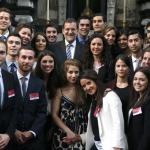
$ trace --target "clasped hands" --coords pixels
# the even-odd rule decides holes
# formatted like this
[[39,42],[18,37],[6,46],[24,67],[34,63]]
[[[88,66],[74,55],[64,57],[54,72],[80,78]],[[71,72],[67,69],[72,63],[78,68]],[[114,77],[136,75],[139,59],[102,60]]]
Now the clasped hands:
[[29,131],[25,131],[23,132],[18,130],[17,129],[15,133],[16,141],[20,144],[24,144],[25,143],[32,138],[33,138],[33,134]]

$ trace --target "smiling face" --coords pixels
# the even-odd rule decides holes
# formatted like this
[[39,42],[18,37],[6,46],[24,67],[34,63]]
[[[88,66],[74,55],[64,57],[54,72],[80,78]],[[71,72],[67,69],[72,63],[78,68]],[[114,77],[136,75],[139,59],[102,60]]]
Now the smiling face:
[[143,56],[141,64],[142,64],[142,67],[150,67],[150,52],[145,52]]
[[147,89],[148,83],[148,79],[144,73],[139,71],[135,73],[133,80],[133,86],[136,92],[140,92],[138,93],[143,94],[146,89]]
[[41,60],[41,70],[46,74],[47,74],[51,73],[54,68],[54,61],[53,57],[52,57],[48,55],[44,56]]
[[128,67],[123,60],[119,59],[118,59],[115,65],[115,71],[117,75],[118,76],[122,78],[122,77],[126,77],[128,74]]
[[34,59],[35,55],[34,51],[27,49],[21,49],[17,58],[17,60],[19,68],[19,72],[23,75],[24,75],[30,72],[32,69],[34,63]]
[[23,45],[26,45],[30,43],[32,39],[32,34],[30,29],[28,28],[23,28],[18,32],[22,40]]
[[7,55],[14,57],[16,57],[18,52],[21,48],[21,39],[19,37],[15,36],[9,36],[7,40]]
[[78,34],[82,37],[86,37],[88,34],[90,30],[90,20],[88,19],[81,19],[78,26]]
[[81,79],[80,80],[80,84],[83,89],[86,93],[90,95],[94,95],[96,93],[97,89],[96,83],[93,81],[89,79],[83,79],[85,78]]
[[106,33],[104,36],[107,41],[108,45],[112,45],[115,44],[116,37],[116,33],[115,30],[111,29],[113,30],[110,30],[107,32]]
[[93,39],[90,44],[90,48],[93,55],[97,56],[100,55],[103,50],[103,42],[101,38],[100,38],[97,37]]
[[46,41],[45,37],[41,35],[37,35],[37,37],[35,41],[35,46],[38,51],[42,51],[46,49]]
[[128,44],[127,40],[127,36],[123,34],[118,38],[118,40],[117,41],[120,48],[123,49],[127,48]]
[[65,38],[68,42],[68,43],[72,43],[75,39],[77,34],[77,23],[75,22],[71,22],[73,23],[66,23],[65,22],[64,27],[62,31],[62,32]]
[[2,32],[8,29],[8,28],[11,24],[10,18],[10,14],[7,12],[4,11],[0,12],[0,29]]
[[66,73],[66,77],[68,82],[72,84],[76,83],[77,79],[79,76],[79,68],[77,66],[69,65],[67,70]]
[[49,42],[52,43],[56,42],[58,34],[57,31],[57,29],[53,27],[47,27],[46,30],[46,36]]

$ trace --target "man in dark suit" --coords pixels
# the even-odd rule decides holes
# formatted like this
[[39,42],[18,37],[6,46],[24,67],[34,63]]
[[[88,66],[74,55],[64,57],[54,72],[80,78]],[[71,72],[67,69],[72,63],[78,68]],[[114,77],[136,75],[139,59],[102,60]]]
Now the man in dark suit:
[[6,42],[7,44],[7,51],[6,60],[3,62],[2,67],[3,69],[7,71],[12,73],[16,71],[18,66],[16,61],[16,57],[18,53],[19,49],[20,51],[21,45],[21,36],[20,38],[19,34],[15,33],[11,33],[8,37]]
[[131,30],[130,32],[129,30],[128,37],[128,46],[130,54],[129,58],[130,64],[130,68],[131,74],[133,74],[135,70],[139,67],[141,61],[142,51],[142,46],[143,42],[141,34],[140,35],[139,31],[135,30]]
[[0,40],[6,41],[7,38],[10,33],[10,30],[9,29],[11,25],[11,16],[12,18],[11,14],[12,14],[10,10],[6,8],[2,7],[1,9],[0,7]]
[[10,149],[10,144],[9,142],[11,138],[12,137],[15,130],[14,124],[15,116],[15,109],[16,97],[15,88],[14,79],[12,75],[6,71],[1,68],[1,64],[2,64],[6,57],[6,43],[5,43],[2,41],[0,41],[0,150],[5,149],[7,150]]
[[57,44],[50,45],[50,49],[54,54],[56,58],[56,62],[58,63],[58,67],[62,67],[61,66],[67,58],[68,59],[74,58],[77,59],[81,61],[82,59],[82,58],[84,47],[83,45],[76,41],[77,31],[77,23],[74,18],[69,18],[64,22],[62,32],[64,36],[64,40],[56,43]]
[[13,145],[14,150],[44,150],[44,147],[42,139],[42,133],[44,125],[46,120],[47,102],[45,92],[44,83],[40,79],[36,77],[31,73],[32,69],[34,63],[35,53],[30,46],[25,46],[27,47],[22,47],[19,52],[17,58],[18,65],[18,69],[15,75],[14,74],[16,81],[17,89],[17,96],[18,100],[17,107],[16,128],[15,135],[15,141]]
[[78,21],[78,34],[76,40],[80,43],[84,45],[87,44],[88,36],[88,35],[90,31],[90,27],[91,23],[89,18],[86,16],[81,16]]

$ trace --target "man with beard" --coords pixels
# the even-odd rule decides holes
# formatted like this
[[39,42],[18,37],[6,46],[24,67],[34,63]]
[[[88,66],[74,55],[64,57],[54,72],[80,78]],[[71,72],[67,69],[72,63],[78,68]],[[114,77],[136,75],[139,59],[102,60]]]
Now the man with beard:
[[44,150],[43,137],[42,138],[43,129],[46,119],[47,102],[46,98],[44,85],[43,81],[36,77],[31,73],[34,62],[35,57],[35,53],[32,49],[31,46],[25,46],[27,47],[22,47],[18,53],[17,60],[18,64],[18,68],[16,74],[14,75],[16,80],[17,90],[17,95],[16,93],[18,100],[17,107],[16,128],[15,135],[15,139],[13,143],[13,146],[14,150]]
[[9,28],[11,24],[11,11],[9,9],[5,8],[0,8],[0,38],[1,40],[6,41],[7,38],[9,34],[10,33]]
[[77,24],[76,20],[72,18],[69,18],[65,20],[62,28],[62,32],[64,37],[64,40],[56,43],[57,44],[54,44],[50,45],[50,49],[54,54],[56,58],[56,62],[58,63],[58,67],[62,67],[61,66],[67,58],[68,59],[74,58],[79,60],[80,62],[82,59],[82,58],[84,46],[80,44],[80,43],[76,41],[77,31]]
[[18,66],[16,61],[16,57],[18,53],[19,49],[20,51],[21,45],[21,37],[18,35],[20,34],[12,33],[8,36],[6,43],[7,43],[7,52],[6,59],[2,65],[2,67],[3,69],[12,73],[16,71]]

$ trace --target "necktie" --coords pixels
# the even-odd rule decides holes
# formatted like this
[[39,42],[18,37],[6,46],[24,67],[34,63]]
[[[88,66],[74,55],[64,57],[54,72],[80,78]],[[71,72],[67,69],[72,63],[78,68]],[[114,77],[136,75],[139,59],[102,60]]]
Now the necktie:
[[13,73],[14,73],[16,69],[16,66],[13,62],[10,66],[10,72]]
[[66,52],[67,58],[67,59],[71,59],[71,49],[72,45],[70,43],[69,45],[68,43]]
[[6,41],[6,38],[3,34],[0,38],[2,41]]
[[22,96],[25,97],[26,93],[26,83],[25,83],[27,79],[26,77],[22,77],[21,79],[22,89]]

